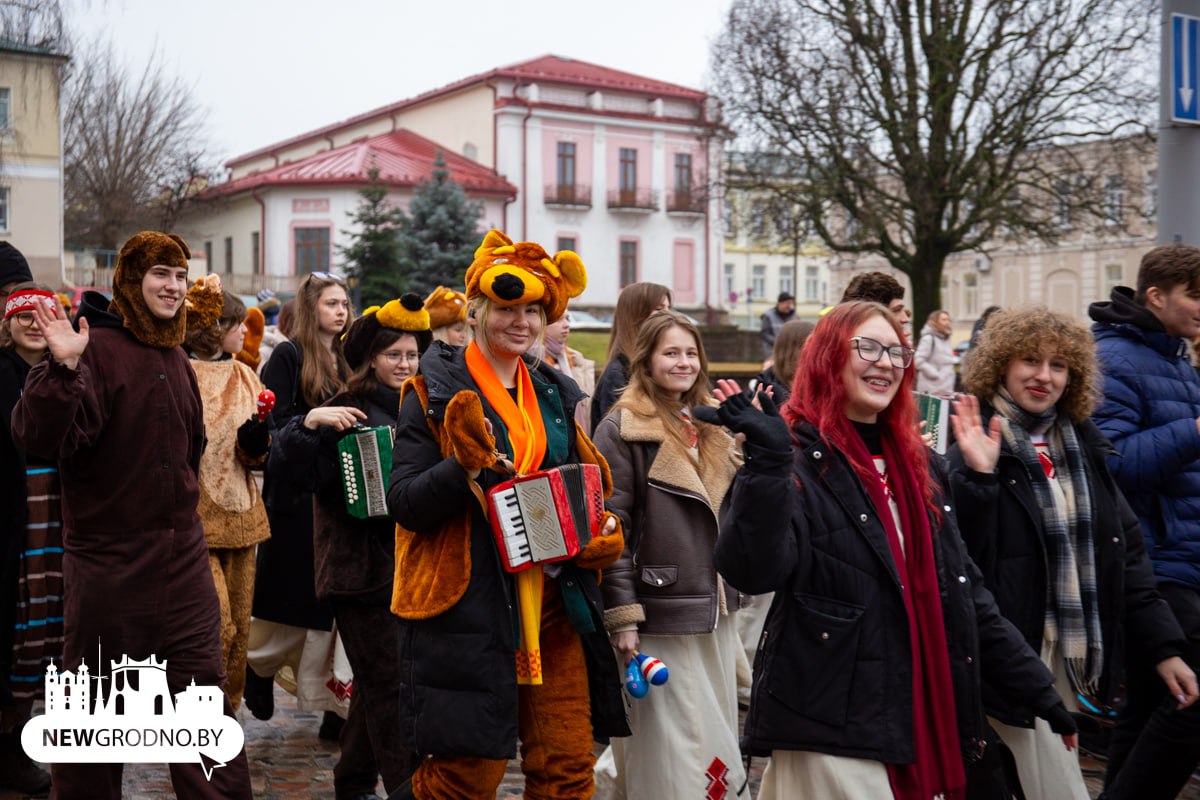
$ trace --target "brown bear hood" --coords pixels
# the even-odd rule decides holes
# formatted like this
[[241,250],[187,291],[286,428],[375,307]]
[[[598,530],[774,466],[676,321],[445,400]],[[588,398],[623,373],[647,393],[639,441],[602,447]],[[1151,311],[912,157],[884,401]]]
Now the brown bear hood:
[[161,265],[187,268],[190,251],[183,239],[177,235],[150,231],[143,231],[130,238],[121,249],[113,281],[113,298],[108,310],[122,317],[124,327],[145,345],[164,349],[183,345],[186,333],[186,315],[181,297],[179,312],[169,320],[158,319],[148,308],[142,294],[142,280],[150,268]]

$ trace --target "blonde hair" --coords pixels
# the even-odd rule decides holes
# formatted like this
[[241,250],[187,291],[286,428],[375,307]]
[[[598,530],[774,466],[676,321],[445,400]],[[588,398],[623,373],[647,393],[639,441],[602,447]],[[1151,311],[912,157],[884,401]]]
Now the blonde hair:
[[[492,351],[492,346],[486,331],[486,325],[492,308],[498,305],[485,295],[479,295],[468,301],[467,312],[467,319],[476,319],[476,324],[472,329],[472,337],[484,343],[489,351]],[[526,352],[542,352],[546,327],[547,325],[545,308],[538,302],[537,307],[541,324],[537,336]]]

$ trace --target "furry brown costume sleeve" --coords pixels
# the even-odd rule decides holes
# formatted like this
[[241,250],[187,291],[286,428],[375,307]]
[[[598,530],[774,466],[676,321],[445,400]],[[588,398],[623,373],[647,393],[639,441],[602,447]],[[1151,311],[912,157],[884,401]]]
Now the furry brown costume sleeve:
[[261,362],[260,348],[265,328],[265,318],[262,311],[256,307],[249,307],[247,311],[245,322],[246,332],[242,350],[234,356],[239,361],[256,370]]
[[468,471],[487,468],[496,463],[496,439],[488,430],[480,399],[476,393],[468,390],[461,390],[448,402],[445,414],[445,430],[455,457],[459,464]]

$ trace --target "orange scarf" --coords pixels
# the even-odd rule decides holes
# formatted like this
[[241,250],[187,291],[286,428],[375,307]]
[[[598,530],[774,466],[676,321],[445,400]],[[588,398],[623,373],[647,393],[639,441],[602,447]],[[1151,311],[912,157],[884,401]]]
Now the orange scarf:
[[[517,473],[523,475],[537,470],[544,459],[547,447],[546,432],[529,372],[523,360],[517,359],[517,398],[515,403],[510,394],[476,343],[472,340],[466,348],[465,357],[469,373],[490,405],[499,415],[507,429]],[[539,685],[543,682],[540,653],[540,628],[543,587],[543,569],[538,564],[515,575],[520,629],[516,654],[518,684]]]

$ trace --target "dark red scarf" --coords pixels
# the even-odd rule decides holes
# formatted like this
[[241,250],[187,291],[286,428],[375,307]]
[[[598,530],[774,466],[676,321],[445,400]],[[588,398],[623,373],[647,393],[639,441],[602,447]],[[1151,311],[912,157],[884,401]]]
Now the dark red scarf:
[[[895,800],[931,800],[940,794],[951,800],[965,797],[965,775],[959,746],[956,712],[939,586],[937,579],[929,519],[913,471],[906,468],[894,440],[885,424],[883,431],[883,454],[888,470],[889,483],[905,533],[903,549],[883,484],[878,477],[862,481],[884,526],[903,590],[913,661],[913,736],[915,759],[913,764],[886,764]],[[853,461],[872,466],[872,457],[856,430],[848,438]]]

